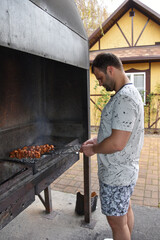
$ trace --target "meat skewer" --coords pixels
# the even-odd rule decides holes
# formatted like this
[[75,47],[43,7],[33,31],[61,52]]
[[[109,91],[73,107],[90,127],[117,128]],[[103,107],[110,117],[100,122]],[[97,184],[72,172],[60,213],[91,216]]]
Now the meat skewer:
[[26,146],[21,149],[14,150],[11,152],[10,153],[10,158],[16,158],[20,159],[25,158],[40,158],[42,154],[44,154],[54,150],[54,145],[45,144],[43,145],[27,146]]

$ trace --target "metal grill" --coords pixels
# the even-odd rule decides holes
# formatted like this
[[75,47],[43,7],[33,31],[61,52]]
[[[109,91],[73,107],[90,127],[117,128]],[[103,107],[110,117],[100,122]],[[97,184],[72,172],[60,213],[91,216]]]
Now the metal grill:
[[[40,193],[45,191],[45,198],[43,202],[48,213],[52,211],[50,191],[49,185],[58,177],[73,165],[79,158],[80,143],[89,138],[89,78],[88,39],[74,2],[62,0],[58,1],[34,0],[28,0],[24,1],[18,0],[0,0],[0,27],[1,31],[0,42],[0,77],[1,81],[0,94],[0,143],[1,141],[0,153],[1,163],[7,162],[9,167],[16,169],[13,175],[8,175],[4,172],[5,178],[1,179],[0,188],[0,228],[2,228],[35,200],[35,195],[39,196],[41,200]],[[56,145],[55,151],[49,153],[44,155],[39,159],[9,159],[9,153],[15,149],[35,144],[43,144],[46,143]],[[85,179],[84,177],[85,196],[90,196],[89,174],[89,160],[85,158],[84,165]],[[86,205],[85,219],[88,223],[90,217],[89,197],[85,197]],[[21,166],[23,170],[19,170],[17,166]],[[7,169],[6,164],[3,168]]]

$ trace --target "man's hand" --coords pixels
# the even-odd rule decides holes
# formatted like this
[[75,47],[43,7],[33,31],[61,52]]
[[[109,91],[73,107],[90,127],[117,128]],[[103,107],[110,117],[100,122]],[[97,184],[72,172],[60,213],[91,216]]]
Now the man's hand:
[[83,153],[88,157],[90,157],[94,155],[95,154],[93,150],[93,144],[89,144],[85,145],[86,144],[82,145],[82,147],[81,148]]
[[123,150],[128,142],[129,139],[131,135],[131,132],[125,131],[120,130],[112,129],[112,134],[107,138],[105,138],[102,142],[98,143],[97,142],[97,138],[93,138],[88,140],[82,144],[80,151],[84,153],[85,155],[89,157],[97,153],[104,154],[111,154]]
[[97,137],[93,138],[92,138],[84,142],[81,147],[80,152],[82,152],[87,156],[89,157],[95,154],[93,150],[93,145],[96,144],[97,144]]

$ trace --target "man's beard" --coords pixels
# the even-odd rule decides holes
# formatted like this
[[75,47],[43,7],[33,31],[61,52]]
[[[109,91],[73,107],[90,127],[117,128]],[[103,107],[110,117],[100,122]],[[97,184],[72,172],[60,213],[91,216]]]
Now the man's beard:
[[105,85],[103,86],[106,90],[107,91],[112,91],[111,87]]
[[[103,87],[107,90],[105,91],[113,91],[112,86],[107,85],[109,84],[104,83]],[[109,82],[111,85],[112,80],[111,79],[108,75],[107,73],[106,75],[106,82]]]

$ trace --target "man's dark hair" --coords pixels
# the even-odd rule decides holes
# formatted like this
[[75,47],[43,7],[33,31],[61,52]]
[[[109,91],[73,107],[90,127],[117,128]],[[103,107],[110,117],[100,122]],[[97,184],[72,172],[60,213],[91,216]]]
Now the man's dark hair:
[[97,55],[92,64],[92,73],[94,73],[94,67],[98,68],[100,70],[105,73],[106,73],[106,70],[108,66],[113,66],[118,69],[121,70],[123,69],[123,66],[121,61],[118,57],[111,53],[102,53],[98,55]]

